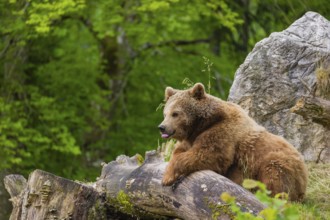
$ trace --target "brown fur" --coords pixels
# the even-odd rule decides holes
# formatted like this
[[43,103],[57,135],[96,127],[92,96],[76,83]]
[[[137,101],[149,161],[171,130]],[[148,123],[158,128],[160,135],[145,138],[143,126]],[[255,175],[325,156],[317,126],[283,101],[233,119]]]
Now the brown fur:
[[244,178],[250,178],[261,181],[266,184],[267,188],[272,191],[272,195],[283,192],[288,192],[290,200],[297,201],[302,200],[305,194],[307,181],[307,171],[301,156],[297,150],[284,139],[268,132],[251,118],[247,114],[241,107],[233,103],[227,102],[205,93],[204,85],[198,83],[193,88],[186,90],[176,90],[169,87],[166,89],[165,96],[166,104],[164,110],[164,120],[159,127],[160,127],[163,137],[167,138],[171,137],[177,139],[176,146],[162,180],[163,185],[172,185],[179,176],[186,176],[195,171],[209,169],[227,177],[236,183],[241,184]]

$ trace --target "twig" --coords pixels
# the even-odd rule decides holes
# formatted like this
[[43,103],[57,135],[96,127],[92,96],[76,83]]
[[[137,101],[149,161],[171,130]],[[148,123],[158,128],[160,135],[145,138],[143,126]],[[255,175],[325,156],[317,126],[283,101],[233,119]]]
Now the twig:
[[312,90],[311,89],[305,81],[299,76],[298,77],[298,78],[306,89],[307,89],[310,94],[312,95]]

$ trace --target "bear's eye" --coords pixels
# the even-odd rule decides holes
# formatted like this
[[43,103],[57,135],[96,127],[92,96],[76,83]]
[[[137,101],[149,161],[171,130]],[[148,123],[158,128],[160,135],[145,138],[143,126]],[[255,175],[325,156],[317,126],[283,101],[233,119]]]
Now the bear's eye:
[[173,114],[172,112],[172,117],[177,117],[178,115],[177,111],[176,113],[175,111]]

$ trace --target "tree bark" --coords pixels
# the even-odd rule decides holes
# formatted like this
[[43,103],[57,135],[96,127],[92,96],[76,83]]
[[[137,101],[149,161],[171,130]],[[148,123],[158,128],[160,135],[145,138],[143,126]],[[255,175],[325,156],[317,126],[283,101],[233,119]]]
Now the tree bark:
[[150,219],[161,218],[166,219],[170,218],[193,219],[211,219],[212,215],[211,205],[217,205],[224,210],[217,219],[230,219],[226,204],[220,200],[220,196],[224,191],[236,197],[237,205],[244,211],[256,214],[265,207],[255,198],[253,194],[234,183],[228,179],[211,171],[203,171],[195,172],[181,181],[176,187],[165,187],[161,185],[161,180],[166,164],[156,150],[146,153],[146,158],[143,164],[139,163],[140,156],[128,157],[123,155],[118,157],[117,160],[104,165],[100,176],[95,183],[88,184],[70,180],[39,170],[33,172],[26,183],[21,175],[9,175],[5,177],[5,184],[14,207],[10,219],[128,219]]
[[308,96],[302,96],[291,109],[292,112],[301,115],[306,120],[312,120],[313,122],[321,124],[326,127],[330,129],[330,101],[318,97]]

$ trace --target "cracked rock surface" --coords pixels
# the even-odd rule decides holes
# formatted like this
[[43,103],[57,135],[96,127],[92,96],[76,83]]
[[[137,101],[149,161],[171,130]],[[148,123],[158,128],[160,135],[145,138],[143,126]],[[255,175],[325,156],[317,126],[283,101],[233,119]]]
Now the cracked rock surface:
[[310,91],[306,87],[312,88],[316,81],[315,71],[319,68],[328,68],[330,65],[330,22],[319,14],[312,12],[308,12],[283,31],[274,33],[257,43],[252,51],[236,72],[234,81],[229,94],[228,100],[236,103],[242,106],[256,121],[264,126],[271,132],[284,137],[299,150],[307,161],[315,161],[330,162],[330,131],[321,125],[304,119],[300,116],[291,112],[290,108],[294,106],[297,100],[304,95],[310,95]]

